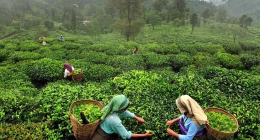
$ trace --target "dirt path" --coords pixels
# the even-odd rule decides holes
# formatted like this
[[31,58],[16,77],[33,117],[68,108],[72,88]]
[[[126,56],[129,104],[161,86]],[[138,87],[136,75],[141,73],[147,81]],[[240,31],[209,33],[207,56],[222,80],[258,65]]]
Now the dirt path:
[[22,31],[15,31],[13,32],[8,34],[2,37],[0,37],[0,40],[4,39],[17,34],[21,32]]

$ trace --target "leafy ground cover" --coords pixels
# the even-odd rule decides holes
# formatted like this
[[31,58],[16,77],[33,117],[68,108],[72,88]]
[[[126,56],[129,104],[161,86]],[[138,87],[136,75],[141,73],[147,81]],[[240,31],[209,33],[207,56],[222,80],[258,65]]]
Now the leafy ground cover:
[[[143,33],[130,42],[126,42],[117,34],[110,34],[106,36],[100,36],[98,40],[78,35],[62,33],[65,37],[65,42],[60,42],[55,35],[60,36],[58,32],[46,38],[47,46],[41,46],[39,41],[35,41],[27,33],[5,39],[0,42],[0,89],[0,99],[2,103],[0,107],[0,118],[1,122],[0,139],[71,139],[73,134],[68,114],[69,106],[75,101],[83,99],[91,99],[99,101],[104,105],[116,94],[125,94],[130,100],[130,111],[146,120],[148,124],[142,125],[130,119],[123,120],[123,124],[131,131],[137,133],[143,133],[149,130],[156,134],[151,138],[155,140],[170,139],[175,139],[167,135],[165,125],[166,121],[181,115],[175,105],[175,99],[184,94],[191,95],[203,108],[212,107],[217,107],[225,109],[236,117],[239,123],[238,138],[242,140],[246,139],[251,140],[260,138],[260,122],[258,114],[259,109],[260,75],[260,56],[259,52],[260,41],[256,39],[259,35],[259,30],[252,28],[241,32],[237,37],[237,42],[233,42],[233,31],[239,28],[223,24],[215,26],[214,30],[209,27],[195,28],[194,35],[190,35],[191,29],[187,27],[174,28],[169,25],[163,25],[152,30],[148,27],[144,28]],[[74,82],[63,78],[63,62],[68,62],[84,71],[83,80],[79,82]],[[140,48],[136,55],[132,55],[132,50],[136,47]],[[170,127],[178,132],[178,125]]]

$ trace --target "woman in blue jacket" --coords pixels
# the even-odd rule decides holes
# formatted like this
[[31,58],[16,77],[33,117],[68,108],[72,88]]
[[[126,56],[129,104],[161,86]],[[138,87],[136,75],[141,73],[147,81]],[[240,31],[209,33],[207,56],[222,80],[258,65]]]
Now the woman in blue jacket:
[[118,134],[119,135],[124,139],[129,139],[132,137],[149,137],[153,135],[148,133],[141,134],[137,134],[133,133],[130,131],[126,130],[126,129],[123,125],[121,120],[120,117],[127,118],[133,118],[138,121],[142,123],[145,123],[145,120],[139,117],[127,110],[127,109],[129,105],[129,100],[123,95],[117,95],[105,106],[103,110],[104,112],[104,114],[101,119],[103,120],[98,127],[96,131],[91,140],[110,140],[112,139],[114,134]]

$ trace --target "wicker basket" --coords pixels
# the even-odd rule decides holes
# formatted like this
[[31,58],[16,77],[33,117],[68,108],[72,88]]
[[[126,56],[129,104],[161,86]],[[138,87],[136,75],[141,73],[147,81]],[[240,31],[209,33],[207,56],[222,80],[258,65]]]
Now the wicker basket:
[[72,74],[72,80],[75,81],[81,81],[83,76],[83,71],[79,72],[81,73],[76,74]]
[[74,133],[74,137],[78,140],[90,140],[94,133],[101,120],[100,119],[92,123],[86,124],[82,124],[75,118],[71,112],[74,106],[78,104],[84,103],[89,104],[93,104],[99,106],[102,110],[103,106],[100,102],[93,100],[80,100],[72,103],[69,109],[69,114],[70,120],[72,124],[72,129]]
[[230,117],[236,124],[236,130],[232,132],[225,132],[217,130],[213,128],[209,125],[207,123],[206,127],[207,131],[207,135],[209,139],[223,139],[228,138],[232,136],[238,131],[238,127],[239,127],[237,119],[231,114],[225,110],[220,108],[210,107],[204,110],[205,113],[211,111],[221,113],[226,115]]

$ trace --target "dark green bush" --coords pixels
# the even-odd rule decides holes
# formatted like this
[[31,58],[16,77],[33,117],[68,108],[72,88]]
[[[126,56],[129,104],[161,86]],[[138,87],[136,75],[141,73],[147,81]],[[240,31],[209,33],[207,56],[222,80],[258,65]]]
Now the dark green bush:
[[194,43],[194,45],[193,45],[197,50],[199,52],[203,52],[208,53],[212,55],[223,49],[221,45],[222,44],[214,44],[210,42],[206,43]]
[[84,59],[88,62],[94,63],[97,64],[104,64],[108,62],[111,56],[107,55],[106,53],[100,52],[89,51],[85,50],[85,51],[80,52],[82,53],[77,54],[77,58],[80,59]]
[[191,55],[196,55],[197,51],[196,47],[194,45],[186,44],[180,44],[179,47],[180,51],[186,53],[190,54]]
[[260,46],[256,43],[252,41],[246,41],[244,42],[239,42],[239,44],[242,48],[244,51],[254,51],[255,49],[259,49]]
[[223,48],[225,49],[227,53],[234,54],[240,54],[242,51],[242,49],[240,45],[235,43],[225,43],[227,44],[223,44]]
[[178,72],[182,67],[187,66],[193,63],[192,57],[191,56],[187,54],[182,53],[180,54],[174,55],[169,58],[169,60],[171,64],[173,70]]
[[7,60],[7,59],[9,55],[10,51],[9,51],[5,49],[0,49],[0,62],[2,62],[6,60]]
[[196,68],[202,68],[210,66],[217,66],[218,64],[218,62],[216,58],[212,57],[213,56],[207,53],[197,53],[194,57],[193,55],[194,64]]
[[[5,104],[0,106],[1,114],[4,114],[3,116],[1,115],[0,118],[1,122],[14,123],[27,121],[29,118],[29,120],[33,120],[32,117],[38,117],[36,116],[31,116],[38,113],[34,111],[39,107],[38,101],[31,95],[33,94],[28,94],[29,96],[25,95],[27,94],[26,91],[20,91],[15,89],[11,90],[3,90],[3,88],[0,92],[0,102],[1,102]],[[35,118],[39,121],[42,120],[39,118]],[[35,89],[34,92],[36,92]]]
[[55,133],[55,131],[50,128],[51,124],[49,121],[45,121],[47,122],[36,122],[38,123],[30,122],[20,123],[16,124],[8,123],[0,123],[0,139],[7,139],[11,140],[18,139],[28,139],[32,140],[47,139],[59,139],[61,138],[61,134],[57,133]]
[[179,48],[177,44],[173,43],[174,44],[160,44],[162,45],[156,44],[148,44],[145,48],[149,49],[147,50],[150,51],[154,52],[158,54],[162,54],[166,55],[167,54],[176,54],[180,52]]
[[55,60],[48,58],[44,58],[39,60],[31,61],[26,65],[25,66],[25,73],[29,76],[31,80],[39,80],[54,81],[63,77],[63,62]]
[[245,53],[246,54],[241,54],[240,57],[240,59],[245,68],[245,69],[249,70],[251,67],[259,65],[260,61],[260,56],[257,56]]
[[23,41],[20,43],[20,51],[31,51],[31,52],[39,49],[41,46],[39,43],[37,45],[35,42],[27,40]]
[[78,50],[81,46],[81,44],[69,42],[67,41],[62,43],[65,43],[61,46],[64,46],[62,47],[68,50]]
[[111,79],[120,73],[120,69],[118,68],[113,68],[112,66],[108,66],[103,64],[94,64],[90,66],[89,69],[84,70],[84,73],[83,78],[88,81],[93,81],[100,82],[105,81],[109,79]]
[[109,65],[115,68],[119,68],[123,71],[125,72],[128,71],[136,69],[137,70],[144,70],[146,66],[146,65],[142,56],[140,55],[130,55],[126,56],[115,56],[111,57],[107,63],[107,65]]
[[221,66],[222,64],[222,67],[230,69],[244,69],[244,67],[238,55],[234,55],[226,53],[217,53],[215,56],[218,60],[220,64]]
[[170,66],[169,58],[172,56],[168,55],[161,55],[153,53],[146,53],[148,54],[144,54],[143,57],[144,61],[146,65],[146,69],[150,69],[164,67]]
[[43,57],[42,56],[42,55],[38,53],[34,52],[29,52],[15,51],[17,52],[12,52],[14,53],[10,54],[10,56],[9,60],[10,58],[13,62],[17,62],[25,60],[37,60]]

